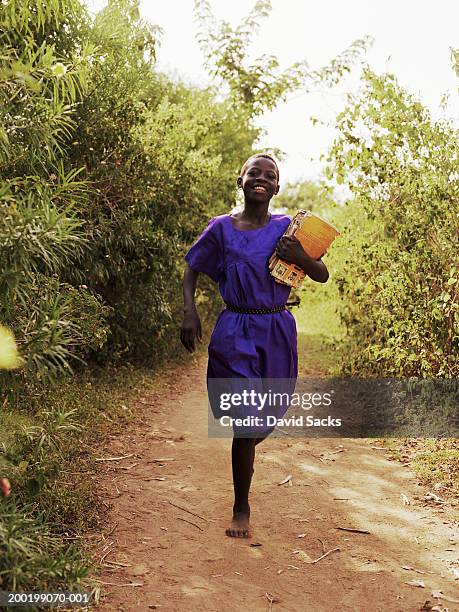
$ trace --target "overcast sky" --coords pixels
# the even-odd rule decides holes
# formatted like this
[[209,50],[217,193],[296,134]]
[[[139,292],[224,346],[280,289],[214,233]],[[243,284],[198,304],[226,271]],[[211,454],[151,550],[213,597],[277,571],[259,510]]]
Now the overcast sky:
[[[446,115],[455,119],[459,117],[458,80],[452,68],[450,48],[459,47],[459,0],[439,0],[435,3],[425,0],[322,0],[315,2],[304,0],[272,0],[273,11],[262,23],[251,50],[253,56],[269,53],[277,55],[283,68],[298,60],[307,59],[312,68],[319,68],[345,49],[354,39],[369,35],[376,39],[366,58],[371,67],[378,72],[389,71],[437,115],[441,114],[440,102],[444,94],[450,94]],[[316,91],[308,94],[298,92],[290,95],[290,100],[262,117],[259,123],[268,130],[267,136],[260,145],[278,147],[285,151],[286,157],[281,164],[281,176],[290,181],[318,176],[321,170],[320,155],[326,152],[334,137],[334,117],[344,108],[346,91],[356,91],[358,84],[357,74],[333,89]],[[143,17],[164,30],[158,52],[158,68],[197,84],[205,85],[210,81],[203,66],[203,57],[195,39],[196,29],[193,12],[193,0],[142,0],[140,4]],[[254,4],[254,0],[209,0],[217,18],[227,20],[236,25]],[[107,4],[102,0],[86,0],[93,11]],[[317,117],[328,125],[312,125],[310,117]]]

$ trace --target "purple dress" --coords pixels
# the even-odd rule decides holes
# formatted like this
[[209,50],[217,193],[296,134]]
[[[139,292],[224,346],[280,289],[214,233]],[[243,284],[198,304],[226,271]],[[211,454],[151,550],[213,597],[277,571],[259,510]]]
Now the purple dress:
[[[185,256],[186,261],[193,270],[207,275],[218,284],[220,293],[225,302],[244,308],[268,308],[285,305],[290,292],[290,287],[275,282],[268,269],[268,260],[291,220],[290,216],[272,213],[268,224],[255,230],[240,230],[235,227],[230,216],[225,214],[213,218]],[[287,382],[288,391],[292,393],[298,370],[296,321],[288,309],[278,313],[260,314],[241,314],[225,309],[219,315],[212,333],[208,349],[207,387],[211,379],[250,379],[252,385],[258,380],[257,390],[266,389],[266,379],[282,379]],[[259,406],[232,407],[232,416],[260,415]],[[210,405],[216,419],[222,414],[209,392]],[[288,404],[275,408],[276,415],[281,418],[288,408]],[[274,427],[258,426],[259,431],[271,431]]]

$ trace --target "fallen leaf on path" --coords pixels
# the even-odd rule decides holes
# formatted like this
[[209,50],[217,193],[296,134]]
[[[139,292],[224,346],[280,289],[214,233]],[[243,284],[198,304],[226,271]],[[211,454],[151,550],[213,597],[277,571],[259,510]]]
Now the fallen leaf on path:
[[268,612],[270,612],[272,609],[272,604],[274,603],[278,603],[280,600],[276,598],[272,595],[271,594],[266,592],[265,595],[267,598],[269,602]]
[[285,571],[283,569],[279,569],[277,572],[278,576],[279,575]]
[[250,546],[253,547],[258,547],[262,546],[262,544],[257,542],[255,543],[251,543]]
[[447,608],[443,608],[437,605],[434,606],[430,600],[426,600],[422,607],[420,608],[420,612],[449,612]]
[[410,499],[403,493],[400,494],[400,495],[403,505],[410,505]]
[[442,590],[438,589],[436,590],[432,590],[431,595],[435,598],[440,599],[440,598],[451,603],[459,603],[459,600],[449,597],[443,594]]
[[459,579],[459,569],[457,568],[449,568],[450,571],[453,575],[456,581],[457,580]]
[[292,476],[293,475],[288,475],[288,476],[278,483],[276,484],[281,485],[291,482]]
[[445,501],[440,497],[434,493],[430,492],[426,493],[423,498],[426,501],[433,501],[437,503],[445,503]]
[[305,533],[301,533],[303,534],[299,534],[298,537],[299,538],[304,538],[307,534]]
[[406,565],[407,566],[402,566],[402,569],[416,572],[422,574],[426,574],[426,572],[419,570],[410,566]]
[[418,580],[412,580],[408,582],[405,583],[411,586],[422,588],[425,588],[425,584],[424,581]]

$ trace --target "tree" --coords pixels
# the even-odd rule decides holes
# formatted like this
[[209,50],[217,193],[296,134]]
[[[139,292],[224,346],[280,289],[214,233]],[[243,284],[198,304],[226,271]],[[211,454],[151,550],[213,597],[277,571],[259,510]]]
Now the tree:
[[339,135],[330,153],[329,176],[344,182],[354,195],[335,221],[343,232],[329,256],[339,272],[334,274],[341,301],[341,315],[348,329],[350,347],[348,371],[388,376],[457,377],[459,370],[459,306],[458,302],[459,274],[457,253],[459,185],[457,162],[459,157],[458,132],[446,121],[432,121],[428,110],[416,99],[400,87],[393,75],[377,75],[366,69],[362,90],[359,95],[350,98],[348,106],[337,118]]
[[234,108],[242,110],[251,118],[273,109],[293,91],[300,89],[307,91],[318,84],[331,86],[337,83],[345,73],[350,71],[352,66],[371,43],[371,39],[367,37],[355,41],[340,55],[331,61],[329,65],[317,70],[310,69],[307,60],[296,62],[286,69],[280,71],[278,59],[273,55],[264,54],[256,59],[253,64],[247,65],[246,58],[248,48],[254,36],[259,30],[261,21],[269,15],[271,8],[271,0],[257,0],[253,8],[240,25],[233,29],[228,22],[218,23],[213,14],[208,0],[195,0],[195,12],[199,25],[198,40],[206,58],[206,65],[212,76],[216,77],[228,86],[230,99]]

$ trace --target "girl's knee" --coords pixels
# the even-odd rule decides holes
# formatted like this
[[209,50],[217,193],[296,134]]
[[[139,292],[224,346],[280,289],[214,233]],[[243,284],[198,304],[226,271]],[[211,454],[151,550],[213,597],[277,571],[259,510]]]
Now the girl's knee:
[[260,439],[258,438],[233,438],[233,443],[240,447],[250,447],[255,446]]

